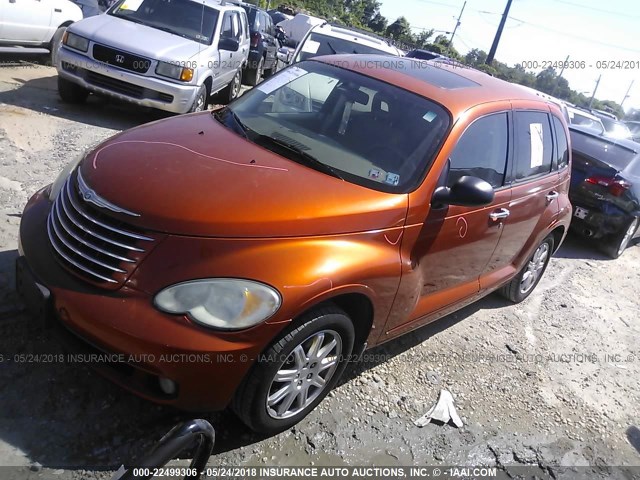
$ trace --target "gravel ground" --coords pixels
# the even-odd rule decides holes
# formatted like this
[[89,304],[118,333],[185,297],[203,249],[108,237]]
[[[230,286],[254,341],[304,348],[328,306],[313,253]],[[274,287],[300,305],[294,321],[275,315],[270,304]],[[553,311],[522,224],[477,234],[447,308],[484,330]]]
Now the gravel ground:
[[[224,412],[207,416],[218,432],[218,441],[209,465],[479,465],[496,466],[531,465],[530,473],[542,477],[573,478],[577,475],[629,478],[611,465],[640,465],[640,394],[638,388],[640,361],[638,313],[640,293],[640,248],[633,246],[618,262],[605,259],[587,242],[570,236],[553,260],[533,296],[516,307],[493,295],[452,315],[368,353],[367,361],[350,366],[340,386],[297,427],[269,439],[250,433],[232,414]],[[15,363],[13,354],[56,351],[57,347],[30,323],[13,291],[13,264],[17,254],[17,234],[22,207],[33,192],[52,181],[69,159],[122,129],[164,117],[160,114],[92,98],[86,106],[71,107],[60,103],[55,90],[55,69],[20,62],[17,57],[3,56],[0,71],[0,465],[19,467],[0,471],[1,478],[107,479],[122,461],[137,457],[176,422],[189,418],[187,414],[138,399],[80,365]],[[441,388],[452,392],[464,428],[433,424],[420,429],[412,423],[436,401]],[[584,467],[574,471],[561,467]]]

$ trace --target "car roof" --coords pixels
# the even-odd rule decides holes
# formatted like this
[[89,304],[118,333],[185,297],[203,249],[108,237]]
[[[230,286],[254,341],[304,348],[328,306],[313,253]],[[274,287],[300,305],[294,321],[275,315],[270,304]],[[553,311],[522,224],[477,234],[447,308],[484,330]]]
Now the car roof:
[[433,100],[446,106],[455,117],[472,107],[484,103],[503,101],[521,100],[534,102],[544,108],[554,109],[562,117],[562,113],[556,106],[520,87],[459,63],[416,59],[403,57],[391,57],[380,55],[357,54],[359,55],[334,55],[315,57],[311,60],[324,62],[352,70],[397,86]]
[[393,46],[386,40],[364,32],[354,29],[332,25],[327,23],[322,23],[312,27],[311,32],[316,32],[325,35],[345,40],[354,41],[395,55],[398,55],[399,49]]
[[618,138],[614,138],[607,136],[599,134],[588,128],[578,125],[571,124],[573,125],[569,125],[569,130],[572,132],[577,132],[595,138],[612,145],[616,145],[624,148],[634,153],[640,153],[640,144],[629,139]]

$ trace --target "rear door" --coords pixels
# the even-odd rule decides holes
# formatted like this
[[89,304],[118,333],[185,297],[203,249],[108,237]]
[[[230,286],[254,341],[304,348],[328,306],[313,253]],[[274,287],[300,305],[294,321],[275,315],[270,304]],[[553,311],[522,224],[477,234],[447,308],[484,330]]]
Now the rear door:
[[540,240],[540,233],[545,231],[557,216],[559,211],[560,183],[558,172],[554,167],[554,141],[550,111],[519,108],[514,104],[513,120],[514,142],[514,155],[510,166],[509,181],[511,185],[511,198],[502,221],[502,236],[485,272],[480,279],[480,288],[490,288],[502,283],[519,268],[524,259]]
[[263,32],[263,36],[265,44],[266,52],[266,60],[265,69],[271,69],[276,59],[276,54],[278,46],[277,42],[275,38],[275,32],[273,23],[270,16],[264,12],[260,12],[263,17],[264,25]]
[[0,0],[0,40],[8,43],[41,45],[50,39],[51,19],[54,4],[53,0]]

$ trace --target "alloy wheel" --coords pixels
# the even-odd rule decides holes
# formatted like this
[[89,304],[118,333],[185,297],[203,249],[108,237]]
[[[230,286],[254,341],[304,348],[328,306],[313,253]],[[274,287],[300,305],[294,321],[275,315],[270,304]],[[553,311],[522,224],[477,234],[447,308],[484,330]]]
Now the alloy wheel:
[[339,363],[342,352],[342,338],[335,330],[322,330],[315,333],[296,346],[280,366],[271,383],[266,400],[266,405],[269,416],[276,419],[285,419],[296,415],[312,404],[325,389],[333,376]]
[[525,272],[522,277],[520,284],[520,289],[521,293],[526,294],[535,286],[543,271],[549,254],[549,244],[545,242],[538,247],[529,261]]

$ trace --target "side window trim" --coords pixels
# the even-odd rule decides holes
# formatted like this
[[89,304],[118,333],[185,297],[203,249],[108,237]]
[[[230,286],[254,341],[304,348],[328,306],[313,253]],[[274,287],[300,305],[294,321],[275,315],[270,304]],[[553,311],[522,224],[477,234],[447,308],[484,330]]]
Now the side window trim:
[[550,116],[551,115],[549,111],[533,109],[530,108],[526,109],[514,108],[512,112],[527,112],[543,114],[547,116],[547,120],[549,123],[549,127],[552,132],[552,167],[550,171],[528,176],[521,179],[517,179],[515,173],[515,166],[516,162],[515,153],[515,130],[516,132],[515,123],[515,115],[513,115],[513,120],[512,120],[514,136],[514,152],[511,172],[512,174],[511,181],[511,185],[522,185],[532,181],[536,181],[546,176],[557,174],[557,170],[553,170],[553,156],[555,152],[554,146],[555,146],[553,131],[553,123]]

